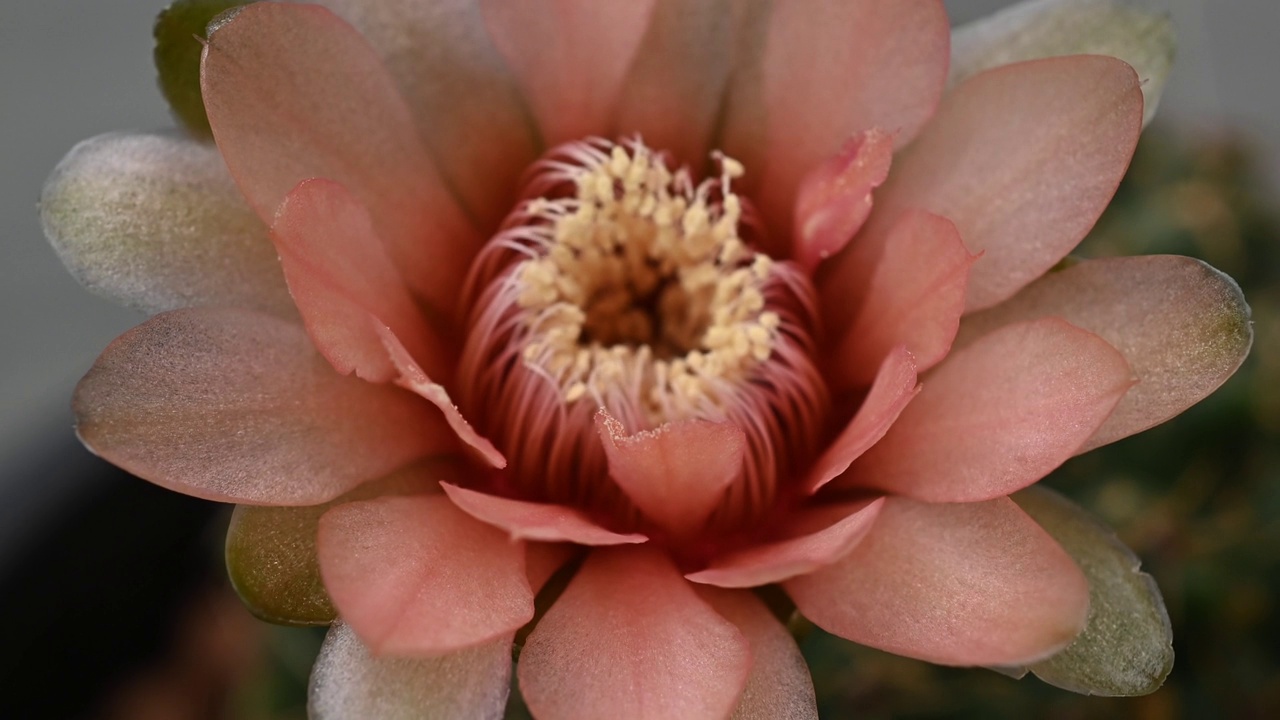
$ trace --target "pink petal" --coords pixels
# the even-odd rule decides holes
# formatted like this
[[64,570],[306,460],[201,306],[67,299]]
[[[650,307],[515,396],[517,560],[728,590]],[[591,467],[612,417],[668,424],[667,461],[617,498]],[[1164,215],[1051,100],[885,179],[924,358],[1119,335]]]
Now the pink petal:
[[568,542],[594,546],[639,543],[645,542],[649,538],[639,534],[620,534],[608,530],[593,521],[580,511],[566,506],[520,501],[487,494],[442,482],[442,487],[453,503],[472,517],[508,532],[513,540],[530,540],[544,542]]
[[932,502],[969,502],[1007,495],[1038,480],[1069,458],[1104,421],[1133,382],[1131,371],[1123,356],[1103,340],[1060,319],[1051,318],[1005,327],[953,356],[926,378],[922,392],[905,410],[883,438],[856,462],[839,482],[842,487],[872,487]]
[[799,188],[796,203],[793,258],[810,273],[823,260],[839,252],[858,230],[869,215],[872,207],[872,190],[882,184],[888,175],[892,157],[893,136],[881,130],[871,129],[858,134],[848,140],[838,153],[808,171]]
[[490,35],[523,87],[546,144],[550,146],[608,132],[627,72],[644,37],[656,0],[634,0],[630,2],[573,2],[566,0],[534,0],[526,2],[508,2],[504,0],[481,0],[480,4]]
[[512,638],[504,637],[479,646],[428,658],[390,658],[373,656],[348,625],[337,621],[329,631],[313,668],[309,687],[308,716],[311,720],[334,720],[408,718],[500,718],[505,710],[510,684]]
[[454,450],[456,441],[435,412],[411,394],[338,375],[315,352],[301,326],[251,311],[230,309],[186,309],[160,315],[121,336],[108,347],[79,385],[73,403],[81,439],[94,451],[124,469],[170,489],[211,500],[270,505],[317,505],[421,457]]
[[594,550],[562,595],[533,630],[524,647],[517,670],[521,690],[532,713],[542,720],[609,718],[620,720],[726,717],[735,706],[747,680],[751,659],[748,642],[736,628],[698,597],[666,556],[648,546]]
[[540,592],[553,575],[578,554],[580,547],[566,543],[560,543],[526,542],[526,573],[531,588],[535,595]]
[[505,533],[467,516],[442,495],[382,498],[340,505],[327,512],[320,520],[317,546],[322,576],[339,615],[350,625],[374,654],[409,655],[436,654],[473,646],[514,632],[533,618],[533,594],[525,575],[523,543],[510,542]]
[[873,501],[804,510],[783,531],[784,539],[762,544],[716,559],[707,569],[686,575],[690,581],[729,588],[757,587],[786,580],[834,563],[850,551],[869,531],[884,502],[882,497]]
[[1215,390],[1239,367],[1253,342],[1250,311],[1235,281],[1198,260],[1173,255],[1089,260],[1045,276],[1003,304],[965,319],[956,344],[968,343],[1004,324],[1054,315],[1096,333],[1124,355],[1138,381],[1103,424],[1080,448],[1082,452],[1144,430],[1177,415]]
[[538,133],[514,79],[488,34],[478,4],[472,0],[380,0],[325,0],[321,2],[352,23],[378,52],[405,99],[419,135],[449,186],[454,188],[481,228],[495,228],[513,205],[520,175],[539,153]]
[[443,414],[449,426],[464,443],[473,450],[480,460],[496,468],[506,467],[506,460],[488,439],[480,435],[468,422],[450,398],[446,389],[426,375],[406,349],[392,330],[370,317],[377,334],[399,375],[395,383],[417,394],[435,405]]
[[468,264],[480,240],[438,175],[413,126],[409,111],[381,61],[358,32],[323,7],[297,4],[257,3],[240,8],[211,29],[202,64],[203,98],[216,141],[238,185],[263,220],[271,224],[278,206],[299,181],[322,176],[341,182],[368,209],[374,225],[411,287],[441,312],[451,310]]
[[919,391],[914,357],[901,345],[889,353],[885,358],[867,395],[853,418],[811,469],[806,484],[809,492],[815,492],[829,481],[843,473],[853,462],[883,437],[910,401]]
[[829,375],[835,388],[864,386],[872,380],[885,353],[903,343],[915,358],[917,371],[922,373],[936,364],[947,354],[957,330],[964,307],[966,288],[975,256],[970,255],[954,225],[945,218],[921,211],[909,211],[901,215],[887,237],[883,254],[871,275],[860,307],[838,346],[833,370]]
[[[877,192],[877,210],[857,242],[880,246],[901,211],[917,207],[952,219],[969,250],[982,255],[973,268],[967,292],[967,310],[983,309],[1006,298],[1053,266],[1086,235],[1110,200],[1129,163],[1141,127],[1142,97],[1137,78],[1130,66],[1112,57],[1070,56],[1017,63],[976,75],[948,95],[926,132],[896,161],[890,180]],[[828,275],[823,297],[838,297],[842,286],[854,285],[865,264],[849,253],[835,263],[841,269]]]
[[[760,184],[759,203],[772,224],[775,238],[785,238],[791,227],[796,192],[806,173],[836,153],[852,134],[878,127],[894,134],[898,148],[910,141],[938,105],[946,78],[949,49],[949,24],[941,1],[885,2],[878,0],[849,0],[837,3],[814,1],[773,2],[761,62],[761,108],[739,108],[739,112],[727,114],[727,152],[747,164],[748,178]],[[750,123],[754,112],[766,114],[762,156],[755,165],[756,152],[738,146],[736,123]]]
[[443,350],[444,343],[430,327],[375,232],[367,211],[344,187],[327,179],[304,180],[282,201],[270,233],[278,251],[288,284],[314,343],[341,374],[352,373],[378,383],[394,378],[396,370],[369,319],[370,314],[393,329],[411,350],[410,354],[436,374],[445,373],[451,360]]
[[949,665],[1018,665],[1040,660],[1069,643],[1083,627],[1087,615],[1089,592],[1087,582],[1076,564],[1049,535],[1007,498],[967,504],[930,504],[890,497],[868,536],[837,564],[787,582],[785,588],[805,616],[826,630],[847,639],[901,655]]
[[818,720],[815,694],[808,666],[792,636],[767,607],[752,593],[700,588],[697,593],[720,614],[735,625],[750,643],[752,663],[746,686],[731,720]]
[[718,423],[695,419],[669,422],[656,429],[628,435],[622,424],[602,409],[596,416],[596,426],[608,459],[610,476],[648,518],[674,533],[681,534],[695,529],[710,516],[729,485],[741,476],[745,449],[745,433],[733,423]]
[[708,159],[709,144],[722,106],[725,88],[733,63],[733,27],[729,0],[664,0],[655,3],[647,30],[641,41],[620,92],[612,134],[623,137],[640,135],[648,146],[671,153],[676,165],[704,166]]

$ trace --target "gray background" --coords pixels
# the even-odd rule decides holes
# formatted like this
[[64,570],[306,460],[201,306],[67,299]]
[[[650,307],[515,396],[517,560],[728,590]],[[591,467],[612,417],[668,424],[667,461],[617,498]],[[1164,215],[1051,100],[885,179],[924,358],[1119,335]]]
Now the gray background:
[[[170,124],[167,108],[155,89],[151,61],[151,23],[165,0],[0,0],[0,437],[0,474],[0,497],[9,497],[17,480],[32,488],[46,486],[50,479],[20,478],[12,470],[22,455],[72,430],[67,402],[75,382],[107,342],[141,318],[86,293],[67,274],[41,236],[34,204],[48,172],[76,141],[110,130],[160,128]],[[1261,138],[1275,170],[1280,146],[1280,97],[1275,78],[1280,65],[1280,4],[1272,0],[1165,0],[1180,28],[1180,54],[1159,115],[1163,120],[1211,128],[1227,125],[1246,129]],[[1010,2],[997,0],[948,1],[956,21],[971,19]]]

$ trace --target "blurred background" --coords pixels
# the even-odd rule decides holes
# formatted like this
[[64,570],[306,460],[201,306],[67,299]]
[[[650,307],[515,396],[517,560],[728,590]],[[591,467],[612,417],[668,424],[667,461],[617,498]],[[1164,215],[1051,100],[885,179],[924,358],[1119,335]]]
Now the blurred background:
[[[80,448],[72,433],[68,401],[75,383],[107,342],[142,318],[87,294],[70,278],[41,236],[35,205],[42,182],[64,153],[80,139],[111,130],[163,128],[171,123],[151,65],[151,25],[164,0],[45,0],[5,4],[0,11],[0,448],[0,618],[7,626],[0,656],[0,718],[303,718],[306,677],[321,634],[262,625],[247,614],[228,590],[221,565],[223,509],[154,488],[103,465]],[[1031,677],[1017,682],[987,671],[943,669],[858,648],[816,633],[803,644],[814,670],[823,717],[1280,718],[1280,412],[1280,95],[1274,73],[1280,62],[1280,5],[1271,0],[1166,0],[1180,31],[1178,58],[1156,122],[1144,135],[1134,165],[1114,204],[1079,253],[1090,256],[1175,252],[1200,257],[1238,279],[1253,307],[1257,338],[1252,356],[1224,389],[1174,422],[1067,463],[1048,482],[1100,514],[1139,555],[1164,592],[1174,626],[1177,664],[1164,689],[1141,699],[1096,699],[1054,690]],[[967,0],[946,3],[957,23],[980,16],[1010,2]]]

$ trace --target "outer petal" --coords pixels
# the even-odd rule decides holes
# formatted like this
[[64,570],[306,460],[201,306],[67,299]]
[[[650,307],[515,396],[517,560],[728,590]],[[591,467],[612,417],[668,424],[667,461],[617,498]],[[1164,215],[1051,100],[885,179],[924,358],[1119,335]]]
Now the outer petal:
[[831,564],[846,554],[866,535],[879,512],[883,499],[801,511],[788,527],[783,530],[782,537],[717,559],[707,569],[686,575],[690,581],[729,588],[757,587],[786,580]]
[[312,340],[340,374],[353,373],[369,381],[386,382],[398,373],[380,339],[371,315],[391,328],[418,361],[437,377],[447,371],[452,360],[417,305],[381,242],[364,207],[342,186],[328,179],[305,180],[287,195],[276,214],[271,236],[277,248],[289,285]]
[[966,290],[972,265],[977,258],[967,251],[955,226],[945,218],[925,212],[910,211],[903,214],[890,231],[883,254],[869,280],[861,305],[835,354],[833,371],[829,374],[837,388],[864,386],[872,380],[885,354],[898,345],[904,345],[915,359],[917,372],[928,370],[946,355],[955,336],[964,307]]
[[648,546],[594,550],[566,590],[530,634],[518,667],[519,684],[531,712],[542,720],[607,717],[619,720],[724,717],[734,708],[746,682],[751,662],[749,643],[735,627],[702,601],[665,556]]
[[479,0],[487,26],[497,47],[519,79],[548,146],[608,131],[625,78],[647,29],[657,0],[582,3],[565,0],[539,0],[516,3],[499,0]]
[[1067,499],[1038,485],[1018,493],[1013,499],[1067,549],[1089,578],[1091,596],[1089,622],[1079,637],[1063,651],[1029,668],[1045,682],[1079,693],[1112,696],[1144,695],[1158,689],[1173,667],[1172,631],[1168,614],[1154,579],[1139,570],[1140,560],[1105,525]]
[[1144,99],[1144,125],[1153,117],[1173,61],[1175,43],[1173,23],[1167,14],[1148,12],[1133,0],[1033,0],[1016,4],[981,20],[963,25],[953,31],[949,85],[954,86],[971,76],[988,69],[1025,60],[1075,54],[1093,54],[1113,56],[1133,66],[1141,82]]
[[168,488],[207,499],[255,504],[304,505],[321,503],[418,458],[456,449],[456,441],[431,407],[399,389],[375,386],[337,374],[316,354],[300,326],[249,311],[226,309],[187,309],[158,316],[112,342],[78,386],[73,403],[80,436],[89,447],[118,466]]
[[614,533],[595,523],[579,510],[565,506],[521,501],[487,494],[446,483],[441,486],[450,499],[462,510],[476,519],[507,531],[513,540],[530,540],[542,542],[570,542],[583,545],[608,545],[641,543],[649,539],[644,535]]
[[358,718],[385,720],[433,720],[441,718],[468,718],[500,720],[505,712],[511,672],[511,637],[503,637],[482,645],[431,658],[417,659],[375,658],[349,625],[338,622],[329,631],[312,672],[309,690],[308,715],[313,720],[351,720]]
[[889,498],[870,533],[845,559],[832,566],[787,582],[785,588],[806,618],[838,636],[902,655],[948,665],[1010,665],[1038,660],[1068,644],[1083,627],[1088,607],[1088,584],[1074,561],[1007,497],[979,503],[933,505],[900,498]]
[[[760,182],[760,202],[779,239],[789,231],[796,191],[806,172],[837,152],[843,143],[855,133],[878,127],[895,134],[899,148],[909,142],[932,113],[942,93],[949,51],[949,25],[941,1],[891,2],[852,0],[836,3],[807,0],[773,3],[761,63],[763,88],[760,111],[767,114],[763,156],[756,165],[750,149],[741,154],[735,142],[725,148],[730,155],[747,162],[748,183]],[[727,123],[751,122],[752,109],[740,109],[742,120],[726,114]],[[735,140],[739,132],[733,126],[726,129],[728,140]]]
[[409,112],[381,61],[356,30],[322,7],[308,5],[257,3],[238,9],[211,28],[202,64],[202,90],[214,137],[236,181],[261,218],[270,223],[280,202],[301,180],[323,176],[342,183],[369,209],[375,226],[411,286],[441,314],[451,308],[479,239],[437,174],[432,161],[419,140]]
[[375,654],[422,655],[453,651],[510,635],[533,617],[533,595],[525,574],[523,544],[511,542],[504,533],[466,515],[442,495],[410,497],[389,497],[340,505],[327,512],[320,520],[318,546],[322,576],[338,611]]
[[809,670],[793,637],[753,593],[712,590],[704,588],[698,592],[719,613],[737,626],[750,643],[752,664],[746,687],[731,720],[818,720],[815,694]]
[[823,296],[830,304],[838,301],[842,287],[862,287],[876,258],[900,212],[917,207],[953,220],[970,251],[983,254],[973,267],[967,291],[967,310],[981,309],[1003,300],[1053,266],[1083,238],[1109,202],[1132,157],[1141,125],[1142,99],[1136,74],[1121,61],[1099,56],[1074,56],[1025,62],[982,73],[964,83],[946,98],[931,124],[906,153],[897,158],[888,182],[877,192],[877,207],[868,226],[823,279]]
[[1110,417],[1081,448],[1082,452],[1144,430],[1173,417],[1211,393],[1233,374],[1245,358],[1254,340],[1249,308],[1234,280],[1198,260],[1173,255],[1087,260],[1040,279],[1003,304],[965,319],[956,343],[966,345],[1003,324],[1054,315],[1097,334],[1124,354],[1139,382],[1124,397]]
[[653,14],[621,90],[612,133],[624,137],[639,134],[649,146],[671,153],[676,163],[700,168],[707,160],[707,154],[733,61],[733,29],[731,0],[658,0],[654,3]]
[[807,486],[809,492],[815,492],[829,481],[845,472],[851,464],[884,436],[911,400],[919,391],[914,357],[903,347],[897,347],[886,356],[871,387],[855,415],[810,470]]
[[628,435],[623,425],[602,409],[596,416],[596,425],[608,460],[610,476],[648,518],[677,534],[694,530],[709,517],[727,488],[741,476],[746,442],[743,430],[732,423],[718,423],[693,419],[666,423],[657,429]]
[[478,4],[472,0],[380,0],[322,0],[324,4],[357,27],[379,53],[406,100],[419,135],[440,168],[442,174],[484,228],[494,228],[513,205],[519,175],[537,155],[541,147],[534,124],[516,86],[515,80],[488,36]]
[[161,135],[108,134],[79,143],[57,166],[41,193],[41,219],[46,234],[70,272],[89,290],[150,313],[197,305],[243,306],[284,315],[292,314],[292,305],[264,227],[242,199],[215,148],[188,139]]
[[1006,495],[1036,481],[1066,460],[1103,422],[1132,383],[1131,372],[1123,357],[1102,339],[1056,318],[1012,325],[953,356],[926,379],[924,388],[884,436],[838,481],[845,487],[873,487],[933,502],[968,502]]

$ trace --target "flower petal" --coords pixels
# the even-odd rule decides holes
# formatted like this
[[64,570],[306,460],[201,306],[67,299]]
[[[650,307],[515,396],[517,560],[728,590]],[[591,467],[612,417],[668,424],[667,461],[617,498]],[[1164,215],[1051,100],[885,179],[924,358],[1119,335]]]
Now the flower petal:
[[708,518],[729,486],[742,475],[746,439],[742,429],[731,423],[720,423],[694,419],[669,422],[654,430],[629,434],[620,422],[602,409],[596,416],[596,425],[608,460],[610,476],[648,518],[674,533],[681,534],[695,529]]
[[752,663],[746,687],[730,720],[819,720],[812,679],[807,664],[791,634],[754,594],[701,588],[698,592],[717,612],[734,624],[750,643]]
[[372,315],[390,327],[416,360],[437,377],[452,365],[443,344],[418,307],[375,231],[367,210],[342,186],[327,179],[304,180],[283,199],[270,230],[289,286],[312,340],[340,374],[354,374],[372,382],[386,382],[398,373],[368,316]]
[[847,470],[850,465],[885,435],[907,405],[919,391],[914,357],[902,346],[891,351],[884,359],[873,383],[856,414],[813,466],[806,485],[811,494]]
[[440,479],[456,478],[462,468],[457,464],[439,459],[409,466],[386,477],[366,483],[330,503],[298,507],[280,507],[236,505],[226,535],[225,554],[227,573],[236,593],[255,616],[272,623],[292,625],[328,625],[335,619],[336,612],[321,579],[316,547],[318,523],[322,514],[337,503],[388,495],[438,493]]
[[1144,125],[1153,118],[1173,61],[1175,47],[1174,26],[1168,14],[1150,12],[1132,0],[1030,0],[1013,5],[980,20],[963,25],[953,30],[949,86],[955,86],[977,73],[1006,64],[1045,57],[1079,54],[1107,55],[1123,60],[1134,68],[1141,83],[1144,97]]
[[407,107],[378,57],[356,30],[322,7],[298,4],[256,3],[239,8],[211,27],[202,65],[202,87],[213,134],[233,176],[261,218],[270,223],[280,202],[302,179],[328,177],[348,188],[369,211],[376,228],[411,287],[445,317],[452,308],[467,268],[480,240],[443,183],[417,135]]
[[1003,324],[1054,315],[1099,335],[1124,355],[1138,380],[1100,429],[1080,448],[1082,452],[1141,431],[1170,419],[1211,393],[1236,371],[1247,355],[1253,339],[1250,310],[1234,280],[1198,260],[1173,255],[1088,260],[1046,275],[1003,304],[964,319],[956,346],[966,345]]
[[960,322],[971,268],[977,257],[969,254],[954,225],[945,218],[921,211],[909,211],[900,216],[886,239],[884,250],[867,284],[860,306],[836,351],[833,370],[829,375],[837,389],[864,386],[873,379],[881,361],[893,347],[902,343],[915,359],[917,372],[922,373],[935,365],[948,353]]
[[264,226],[243,201],[215,148],[188,139],[163,135],[107,134],[81,142],[60,162],[45,185],[39,205],[45,233],[69,271],[89,290],[148,313],[200,305],[242,306],[286,316],[294,312]]
[[326,0],[322,2],[360,30],[378,52],[405,99],[419,134],[446,180],[484,229],[496,227],[513,205],[520,175],[541,150],[537,132],[512,75],[489,37],[478,4],[473,0],[381,0]]
[[1006,495],[1038,480],[1067,459],[1100,426],[1132,383],[1130,367],[1116,350],[1096,336],[1054,317],[1005,327],[951,357],[926,378],[923,389],[884,436],[837,482],[843,487],[872,487],[933,502],[970,502]]
[[735,627],[699,598],[667,557],[648,545],[594,550],[564,592],[531,633],[523,649],[517,671],[522,692],[532,713],[543,720],[604,717],[626,720],[645,718],[682,718],[725,717],[734,708],[746,682],[752,659],[747,640]]
[[851,550],[869,531],[883,503],[883,498],[865,502],[802,510],[782,533],[783,539],[765,543],[717,558],[708,568],[685,576],[690,581],[728,588],[756,587],[783,581],[833,563]]
[[[760,206],[773,225],[775,239],[788,237],[796,192],[806,173],[834,154],[852,134],[878,127],[894,134],[898,148],[907,144],[932,113],[942,94],[949,53],[949,24],[941,1],[883,2],[876,0],[848,0],[839,3],[798,1],[773,3],[761,61],[763,112],[767,114],[763,155],[755,168],[750,162],[752,152],[740,153],[735,142],[724,150],[747,163],[749,183],[758,182]],[[736,128],[726,129],[726,140],[735,140]],[[725,117],[730,126],[738,121],[732,112]]]
[[628,534],[615,533],[597,524],[580,511],[567,506],[521,501],[487,494],[444,482],[441,486],[450,499],[462,510],[476,519],[507,531],[513,540],[529,540],[543,542],[569,542],[591,546],[641,543],[647,540],[646,536],[634,533]]
[[323,503],[362,483],[419,458],[456,450],[456,440],[432,408],[397,388],[375,386],[337,374],[315,353],[301,326],[250,311],[229,309],[186,309],[160,315],[121,336],[107,348],[77,388],[73,404],[81,439],[95,452],[128,471],[173,490],[217,501],[278,505],[305,505]]
[[326,637],[312,672],[309,689],[308,716],[314,720],[351,720],[357,718],[397,720],[474,717],[478,720],[500,720],[504,715],[510,683],[512,638],[508,636],[474,647],[435,657],[418,659],[374,657],[349,625],[339,622],[332,627]]
[[850,554],[836,564],[786,582],[785,588],[805,617],[826,630],[847,639],[898,654],[946,665],[1009,665],[1040,660],[1069,643],[1083,627],[1088,608],[1089,586],[1079,568],[1054,540],[1007,498],[964,504],[926,504],[902,498],[889,498],[867,537]]
[[[1100,56],[1072,56],[1017,63],[976,75],[947,96],[933,121],[909,149],[896,158],[892,174],[876,195],[876,209],[863,232],[821,280],[824,300],[838,302],[842,287],[862,287],[871,266],[864,258],[877,256],[900,212],[917,207],[953,220],[969,250],[983,255],[973,266],[967,291],[966,310],[977,310],[1002,301],[1053,266],[1086,235],[1110,200],[1131,159],[1141,126],[1142,98],[1136,74],[1122,61]],[[866,242],[870,247],[851,252]]]
[[1088,578],[1091,598],[1088,623],[1078,638],[1064,650],[1029,667],[1039,678],[1053,685],[1082,694],[1110,696],[1144,695],[1158,689],[1172,669],[1174,658],[1170,620],[1158,587],[1150,575],[1139,571],[1140,561],[1105,525],[1063,496],[1038,485],[1020,492],[1012,498],[1071,554]]
[[533,594],[525,575],[523,543],[510,542],[506,534],[461,512],[445,496],[388,497],[340,505],[328,511],[320,520],[318,542],[321,575],[340,614],[375,654],[420,655],[448,652],[512,634],[533,617]]
[[675,166],[702,167],[708,160],[707,154],[733,61],[733,26],[730,0],[657,0],[647,30],[641,41],[620,92],[612,135],[627,137],[640,135],[648,146],[671,153]]
[[550,146],[608,132],[624,80],[645,34],[657,0],[582,3],[559,0],[542,0],[514,3],[503,0],[479,0],[490,35],[523,87],[546,144]]
[[893,136],[879,129],[870,129],[855,135],[833,156],[808,171],[799,187],[796,201],[793,258],[810,273],[823,260],[839,252],[862,226],[872,209],[872,190],[882,184],[888,175],[892,158]]

